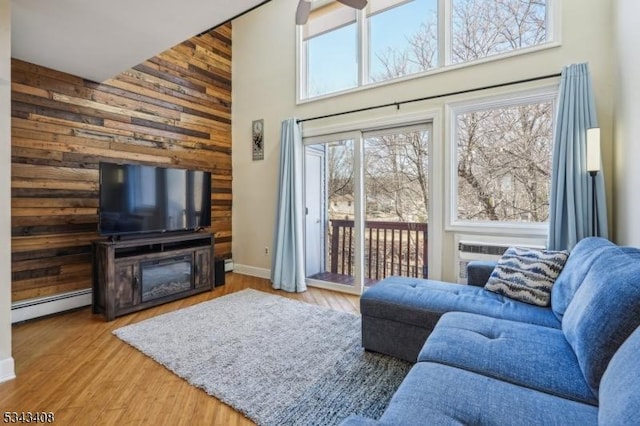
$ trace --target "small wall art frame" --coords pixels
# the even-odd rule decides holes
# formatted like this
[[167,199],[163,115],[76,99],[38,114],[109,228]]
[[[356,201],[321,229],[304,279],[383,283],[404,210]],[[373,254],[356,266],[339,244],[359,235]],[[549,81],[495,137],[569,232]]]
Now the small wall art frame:
[[253,160],[264,160],[264,120],[262,119],[252,121],[252,150]]

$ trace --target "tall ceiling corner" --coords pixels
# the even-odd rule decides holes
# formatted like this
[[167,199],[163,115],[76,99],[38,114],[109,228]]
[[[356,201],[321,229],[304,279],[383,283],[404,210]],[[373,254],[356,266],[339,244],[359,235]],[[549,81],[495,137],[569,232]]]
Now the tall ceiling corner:
[[265,0],[184,0],[177,2],[170,0],[137,0],[133,2],[125,0],[60,0],[52,1],[30,0],[11,0],[11,10],[12,56],[21,60],[67,73],[97,82],[102,82],[196,35],[226,22],[230,19],[261,4]]

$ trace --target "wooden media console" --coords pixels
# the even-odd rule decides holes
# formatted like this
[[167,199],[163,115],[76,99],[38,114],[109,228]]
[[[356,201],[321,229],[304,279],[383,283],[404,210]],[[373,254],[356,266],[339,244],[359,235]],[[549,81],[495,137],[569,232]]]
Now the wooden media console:
[[213,237],[210,233],[194,232],[194,233],[119,240],[101,240],[92,242],[93,262],[93,313],[102,313],[108,322],[122,315],[210,290],[214,287],[213,260]]

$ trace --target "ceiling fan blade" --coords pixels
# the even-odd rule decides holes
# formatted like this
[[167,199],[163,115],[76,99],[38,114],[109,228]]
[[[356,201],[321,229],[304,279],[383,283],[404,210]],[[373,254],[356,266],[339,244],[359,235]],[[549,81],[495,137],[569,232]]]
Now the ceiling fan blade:
[[297,7],[296,14],[296,25],[304,25],[307,21],[310,13],[311,5],[310,1],[300,0]]
[[336,0],[343,4],[357,9],[363,9],[367,4],[367,0]]

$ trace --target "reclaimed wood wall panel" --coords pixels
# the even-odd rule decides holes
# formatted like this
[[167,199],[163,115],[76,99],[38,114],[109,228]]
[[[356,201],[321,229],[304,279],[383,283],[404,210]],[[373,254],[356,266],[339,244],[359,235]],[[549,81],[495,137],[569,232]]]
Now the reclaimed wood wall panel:
[[216,258],[231,258],[231,212],[232,206],[231,163],[231,26],[226,25],[201,36],[190,39],[102,83],[96,83],[71,75],[14,59],[12,67],[12,300],[17,301],[91,287],[91,241],[97,238],[98,168],[99,161],[108,161],[199,169],[212,172],[212,216]]

